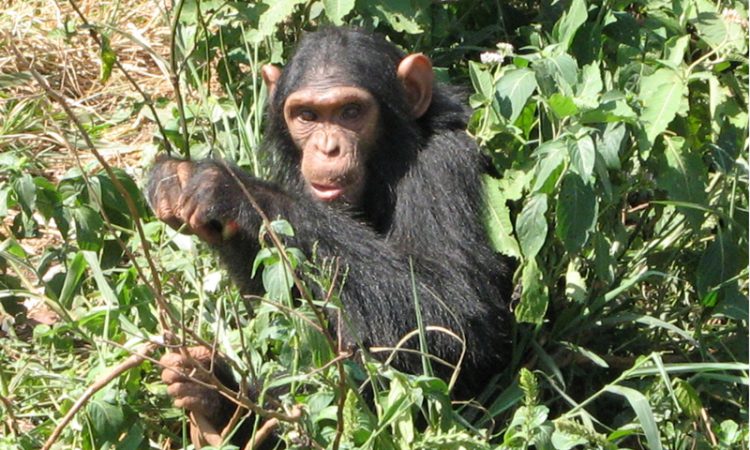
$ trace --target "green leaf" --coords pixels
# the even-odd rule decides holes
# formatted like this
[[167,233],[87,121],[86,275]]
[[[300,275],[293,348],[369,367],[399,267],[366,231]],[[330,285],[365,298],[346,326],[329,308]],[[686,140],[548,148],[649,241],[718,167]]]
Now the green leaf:
[[747,266],[747,253],[742,250],[736,243],[740,241],[734,237],[734,234],[722,228],[718,228],[718,234],[708,246],[701,257],[696,273],[697,278],[696,283],[699,293],[702,297],[739,273],[743,268]]
[[60,304],[67,308],[71,306],[73,297],[81,281],[82,276],[85,272],[86,266],[82,252],[78,252],[68,264],[62,289],[58,300]]
[[626,126],[621,123],[608,123],[601,137],[597,137],[596,146],[598,153],[602,158],[607,168],[611,170],[619,170],[621,167],[620,156],[620,152],[623,147],[626,134]]
[[541,324],[545,316],[548,304],[548,291],[547,287],[544,283],[543,275],[539,268],[535,259],[528,259],[524,266],[521,279],[522,287],[521,301],[515,311],[516,319],[520,322],[524,322],[537,324]]
[[720,49],[722,45],[729,46],[740,53],[745,53],[747,36],[741,25],[725,19],[720,15],[714,12],[701,12],[697,16],[691,23],[695,26],[698,36],[713,49]]
[[572,98],[559,93],[555,93],[550,97],[548,101],[550,108],[555,115],[560,119],[576,114],[578,112],[578,108]]
[[625,397],[628,401],[635,412],[646,437],[649,449],[652,450],[662,450],[659,432],[653,412],[645,396],[634,389],[626,387],[614,385],[607,385],[604,389],[612,393]]
[[568,150],[570,154],[571,165],[575,171],[579,174],[584,181],[588,183],[593,171],[596,158],[596,151],[593,140],[590,136],[586,135],[576,141],[570,140],[568,142]]
[[475,91],[482,96],[484,102],[488,102],[492,99],[494,91],[492,76],[487,69],[477,62],[471,61],[469,64],[469,73],[471,81]]
[[279,259],[274,262],[265,264],[262,274],[262,280],[264,288],[271,299],[279,301],[290,299],[290,291],[294,283],[293,277],[282,260]]
[[587,7],[584,0],[573,0],[568,9],[554,26],[552,34],[555,41],[561,44],[564,50],[568,49],[577,31],[585,22],[587,18]]
[[98,399],[94,399],[89,402],[86,408],[87,413],[89,416],[95,435],[102,441],[114,442],[123,431],[124,424],[125,420],[123,411],[120,407]]
[[556,233],[567,251],[572,254],[576,253],[582,248],[594,226],[598,207],[596,196],[591,187],[584,182],[578,174],[569,173],[564,176],[556,208],[557,224]]
[[547,194],[535,194],[528,199],[516,222],[516,227],[519,241],[523,254],[526,259],[533,259],[542,247],[546,239],[548,228],[547,222],[545,216],[547,209]]
[[30,174],[26,173],[13,181],[13,190],[15,191],[17,200],[22,209],[26,215],[31,216],[35,208],[36,200],[36,187],[33,178]]
[[562,170],[564,161],[567,154],[564,141],[553,141],[547,142],[538,147],[535,153],[539,158],[535,168],[535,177],[532,192],[541,192],[549,194],[554,190],[554,187]]
[[343,18],[353,10],[355,4],[355,0],[322,0],[325,8],[326,16],[336,25],[341,25],[344,23]]
[[[664,136],[664,157],[659,159],[659,166],[656,172],[658,186],[668,192],[670,200],[695,204],[707,207],[707,199],[705,191],[706,168],[698,154],[687,147],[683,138],[677,137]],[[699,209],[681,206],[677,209],[686,216],[692,226],[696,229],[700,227],[705,213]]]
[[665,45],[665,56],[668,62],[672,64],[675,67],[679,66],[683,61],[690,41],[690,35],[683,35],[685,36],[669,38]]
[[519,68],[508,72],[501,78],[496,87],[496,94],[500,107],[499,113],[511,123],[515,121],[521,113],[529,98],[535,90],[537,86],[535,75],[532,70],[525,68]]
[[693,420],[699,420],[703,406],[697,392],[687,381],[680,379],[675,379],[673,383],[674,387],[675,396],[680,407],[685,414]]
[[294,12],[296,6],[305,3],[305,0],[264,0],[264,4],[268,5],[268,9],[263,13],[259,20],[258,27],[260,32],[257,37],[258,41],[272,34],[276,31],[276,27],[284,21]]
[[100,72],[99,79],[102,83],[106,83],[110,78],[113,66],[117,59],[117,55],[111,47],[109,42],[109,38],[105,34],[100,34],[101,38],[100,57]]
[[641,117],[648,142],[652,145],[658,135],[665,131],[674,118],[681,106],[683,99],[687,94],[688,90],[684,80],[674,70],[667,68],[662,68],[650,75],[642,78],[639,97],[643,105]]
[[90,250],[97,251],[101,248],[102,241],[100,233],[104,225],[102,217],[100,214],[88,205],[82,205],[71,210],[75,222],[76,234],[76,240],[79,246],[83,250]]
[[513,234],[513,229],[510,217],[510,211],[505,202],[508,200],[506,191],[502,189],[502,181],[488,176],[483,177],[487,202],[485,217],[484,221],[493,249],[508,256],[516,258],[520,258],[521,255],[518,244]]

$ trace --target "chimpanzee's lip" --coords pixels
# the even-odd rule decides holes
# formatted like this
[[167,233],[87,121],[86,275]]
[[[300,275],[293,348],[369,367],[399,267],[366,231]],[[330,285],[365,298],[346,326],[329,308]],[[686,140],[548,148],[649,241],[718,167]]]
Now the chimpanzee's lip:
[[331,201],[335,200],[343,195],[345,191],[345,186],[333,185],[328,185],[315,183],[311,183],[310,186],[315,196],[319,199],[323,201]]

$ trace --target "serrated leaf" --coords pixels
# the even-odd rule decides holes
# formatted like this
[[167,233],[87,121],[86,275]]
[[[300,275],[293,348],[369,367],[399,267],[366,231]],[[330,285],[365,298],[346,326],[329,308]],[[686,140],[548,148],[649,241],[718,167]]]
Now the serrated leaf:
[[567,251],[572,254],[576,253],[582,248],[594,226],[598,207],[596,197],[591,186],[585,184],[579,175],[574,173],[569,173],[564,176],[557,203],[556,210],[557,222],[556,233]]
[[283,262],[280,259],[275,262],[270,264],[266,264],[262,273],[262,282],[269,298],[279,301],[288,299],[290,295],[290,291],[294,283],[292,274],[288,270]]
[[542,247],[546,239],[548,227],[545,215],[547,208],[547,196],[544,194],[535,194],[529,198],[517,219],[516,226],[519,241],[523,254],[526,259],[533,259]]
[[16,198],[23,211],[29,216],[33,215],[33,211],[36,207],[36,186],[32,177],[30,174],[27,173],[17,178],[13,182],[13,189],[16,194]]
[[665,56],[668,62],[674,66],[678,66],[683,62],[690,40],[689,34],[684,36],[670,38],[665,44]]
[[500,109],[499,113],[511,123],[515,121],[521,113],[529,98],[537,87],[535,75],[532,70],[525,68],[521,68],[507,72],[500,80],[497,84],[495,92],[500,105]]
[[519,304],[515,311],[516,319],[520,322],[524,322],[537,324],[541,324],[545,316],[548,304],[548,290],[546,285],[544,284],[543,275],[539,268],[535,259],[530,259],[525,262],[522,274],[522,290],[521,299]]
[[504,190],[501,189],[501,181],[488,176],[483,177],[487,202],[486,204],[485,223],[492,247],[496,251],[515,258],[520,258],[521,255],[518,244],[513,234],[513,229],[510,217],[510,212],[506,204],[507,197]]
[[646,136],[650,144],[653,144],[656,137],[665,131],[674,118],[681,106],[683,99],[687,94],[687,86],[682,78],[673,69],[663,68],[641,79],[641,88],[639,97],[643,105],[641,116]]
[[326,15],[334,24],[339,25],[344,24],[343,17],[350,13],[354,7],[355,3],[355,0],[323,0]]

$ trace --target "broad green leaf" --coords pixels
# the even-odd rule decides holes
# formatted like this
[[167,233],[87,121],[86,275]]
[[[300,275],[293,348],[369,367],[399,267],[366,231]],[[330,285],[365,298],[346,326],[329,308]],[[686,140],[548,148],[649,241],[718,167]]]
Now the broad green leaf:
[[653,411],[644,395],[634,389],[616,385],[607,385],[604,389],[612,393],[625,397],[628,401],[635,412],[646,437],[649,449],[652,450],[662,450],[659,432],[654,415]]
[[[659,166],[656,172],[658,186],[668,192],[670,200],[695,204],[707,207],[707,200],[705,190],[706,168],[697,152],[688,149],[683,138],[677,137],[664,136],[664,157],[659,160]],[[700,227],[705,212],[699,209],[680,206],[679,211],[684,214],[694,228]]]
[[287,300],[290,295],[290,291],[294,283],[292,274],[289,271],[283,261],[279,260],[269,264],[267,262],[263,269],[262,276],[262,280],[264,288],[271,299],[278,301]]
[[547,208],[547,194],[534,194],[528,199],[517,220],[516,227],[518,238],[523,254],[526,259],[533,259],[542,247],[546,239],[548,227],[545,215]]
[[746,48],[747,36],[741,25],[728,20],[714,12],[702,12],[697,15],[695,20],[691,21],[697,31],[698,36],[713,49],[718,49],[723,46],[729,46],[743,54]]
[[581,179],[588,183],[593,171],[596,158],[596,151],[593,140],[590,136],[582,136],[578,141],[569,140],[567,145],[570,156],[571,166],[581,177]]
[[674,37],[668,40],[665,45],[665,57],[669,63],[670,63],[675,67],[679,66],[683,62],[690,40],[690,36],[688,35],[678,37]]
[[84,250],[89,250],[98,251],[102,244],[102,240],[100,236],[100,232],[104,225],[102,217],[100,214],[88,205],[82,205],[71,210],[75,222],[76,234],[76,240],[80,248]]
[[483,97],[484,102],[488,102],[492,99],[494,91],[492,76],[487,69],[480,64],[473,61],[469,62],[469,73],[471,81],[475,91]]
[[650,75],[642,78],[639,97],[643,105],[641,117],[648,142],[652,145],[658,135],[665,131],[674,118],[681,106],[683,99],[687,94],[688,89],[682,77],[673,70],[668,68],[662,68]]
[[548,142],[539,147],[535,153],[539,158],[535,168],[534,183],[532,188],[532,192],[542,192],[548,194],[552,192],[562,169],[567,153],[564,141],[557,140]]
[[500,105],[500,109],[499,113],[507,119],[511,124],[515,121],[521,113],[529,98],[537,87],[535,75],[532,70],[525,68],[520,68],[508,72],[501,78],[496,87],[496,94]]
[[582,24],[584,24],[587,18],[587,7],[584,0],[572,0],[570,6],[553,28],[553,37],[558,43],[562,44],[563,50],[567,50],[570,46],[575,34]]
[[548,304],[548,289],[544,282],[543,275],[538,266],[536,260],[532,258],[526,261],[522,273],[522,290],[521,299],[519,304],[515,311],[516,318],[519,322],[523,322],[541,324],[545,316]]
[[561,119],[575,114],[578,112],[578,108],[572,98],[559,93],[555,93],[550,97],[548,101],[550,108],[555,115],[556,116]]
[[31,216],[36,208],[36,187],[33,178],[30,174],[26,173],[13,181],[13,189],[16,194],[16,198],[23,211],[29,216]]
[[574,258],[569,262],[566,274],[565,294],[569,298],[574,301],[581,303],[585,301],[587,297],[587,291],[586,282],[579,272],[578,264],[576,262],[576,258]]
[[64,283],[58,300],[64,307],[69,308],[71,305],[73,297],[80,283],[82,277],[86,269],[86,264],[82,252],[78,252],[70,262],[67,267]]
[[698,394],[694,388],[687,381],[680,379],[675,379],[673,383],[674,387],[675,396],[680,407],[684,413],[694,420],[699,420],[703,406]]
[[277,26],[287,19],[294,11],[296,6],[305,3],[305,0],[264,0],[264,4],[268,5],[268,8],[260,17],[258,25],[259,32],[258,39],[258,43],[262,39],[274,33]]
[[604,86],[601,77],[601,73],[597,64],[593,63],[583,67],[581,73],[581,79],[576,88],[576,95],[573,99],[575,103],[579,108],[592,109],[597,107],[599,103],[598,98]]
[[730,232],[722,228],[718,228],[718,233],[708,245],[701,258],[696,273],[696,282],[698,290],[701,296],[704,296],[721,284],[738,274],[743,268],[747,267],[747,253],[737,245],[738,239]]
[[485,224],[493,249],[506,255],[516,258],[520,258],[521,254],[518,244],[513,234],[513,229],[510,217],[510,212],[506,204],[507,198],[505,190],[502,190],[501,181],[489,176],[483,177],[487,201],[485,217]]
[[575,95],[573,88],[577,83],[578,79],[578,66],[575,60],[569,54],[563,53],[550,57],[544,58],[533,64],[536,80],[541,91],[546,96],[551,97],[554,93],[559,92],[565,95],[573,97]]
[[616,170],[621,169],[620,154],[627,131],[625,125],[621,123],[609,123],[600,137],[597,137],[596,148],[598,153],[602,158],[606,165],[607,169]]
[[588,239],[589,234],[593,231],[598,207],[596,197],[592,187],[583,182],[580,176],[574,173],[568,173],[563,178],[556,208],[557,222],[556,233],[567,251],[573,255],[581,249]]
[[335,25],[341,25],[344,23],[343,18],[353,10],[355,4],[355,0],[322,0],[325,8],[326,15]]
[[365,2],[367,12],[385,21],[397,32],[404,32],[410,34],[418,34],[424,32],[422,25],[419,20],[424,15],[418,14],[422,11],[429,10],[430,4],[430,0],[382,0],[378,2]]
[[115,442],[118,437],[124,431],[125,419],[124,414],[121,407],[112,404],[98,399],[93,399],[87,404],[86,411],[90,419],[91,424],[97,437],[104,441]]

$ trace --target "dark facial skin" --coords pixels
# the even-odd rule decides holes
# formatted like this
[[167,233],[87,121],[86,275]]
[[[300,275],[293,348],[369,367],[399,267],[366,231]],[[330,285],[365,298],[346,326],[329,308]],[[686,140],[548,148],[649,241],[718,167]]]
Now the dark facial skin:
[[301,153],[301,170],[308,192],[317,199],[328,202],[341,201],[354,206],[360,206],[366,182],[366,163],[371,154],[379,129],[379,108],[375,99],[367,90],[357,87],[318,83],[308,85],[289,96],[284,107],[284,117],[292,139]]

